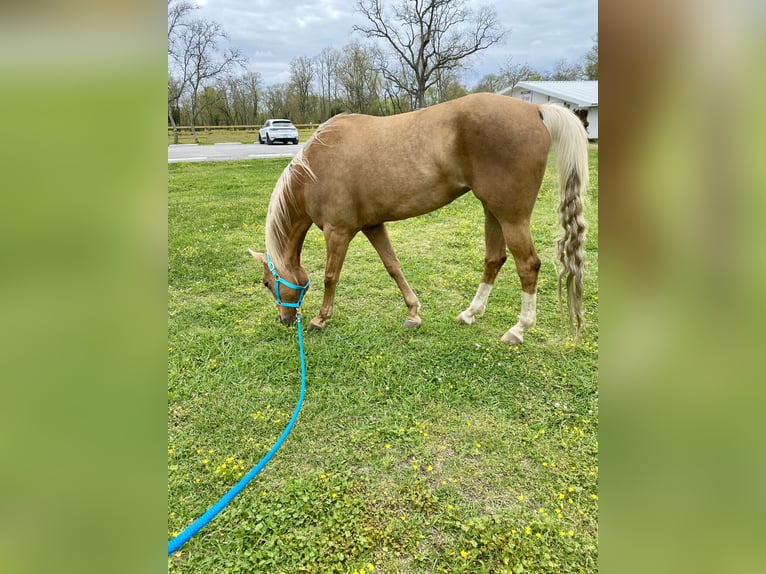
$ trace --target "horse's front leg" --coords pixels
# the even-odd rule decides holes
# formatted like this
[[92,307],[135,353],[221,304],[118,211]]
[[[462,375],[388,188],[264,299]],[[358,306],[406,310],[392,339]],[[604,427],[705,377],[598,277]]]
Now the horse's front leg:
[[400,263],[394,252],[391,242],[384,224],[380,224],[362,230],[379,255],[388,273],[395,281],[401,292],[408,310],[407,318],[403,324],[403,328],[417,328],[423,323],[419,316],[420,302],[403,275]]
[[321,330],[332,315],[336,288],[349,244],[355,233],[344,233],[326,225],[323,231],[326,248],[326,261],[324,279],[324,291],[323,302],[318,315],[312,319],[309,325],[309,330]]

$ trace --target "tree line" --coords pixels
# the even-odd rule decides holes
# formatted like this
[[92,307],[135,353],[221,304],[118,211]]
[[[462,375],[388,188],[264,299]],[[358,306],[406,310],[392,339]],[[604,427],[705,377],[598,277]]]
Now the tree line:
[[395,11],[389,11],[380,0],[358,0],[358,8],[367,21],[354,29],[374,42],[351,41],[341,48],[326,47],[313,57],[297,57],[290,62],[290,73],[288,82],[266,86],[260,73],[248,69],[247,60],[238,49],[227,46],[228,36],[219,23],[193,17],[196,6],[187,0],[168,0],[168,126],[189,125],[196,140],[195,125],[260,125],[268,117],[285,117],[296,123],[319,123],[343,111],[380,115],[399,113],[456,98],[471,92],[500,90],[526,80],[561,80],[598,79],[598,37],[594,37],[594,47],[577,62],[558,61],[552,70],[538,71],[526,63],[516,64],[510,58],[497,73],[485,76],[470,91],[459,78],[470,56],[502,40],[507,33],[499,24],[494,9],[485,7],[474,13],[464,0],[406,0]]

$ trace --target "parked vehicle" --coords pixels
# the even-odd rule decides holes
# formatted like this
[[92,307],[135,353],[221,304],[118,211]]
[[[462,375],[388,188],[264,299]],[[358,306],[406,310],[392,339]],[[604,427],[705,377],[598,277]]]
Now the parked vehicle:
[[284,119],[268,119],[259,130],[258,142],[262,144],[265,143],[271,146],[274,142],[281,141],[285,143],[290,142],[294,144],[298,144],[298,130],[290,120]]

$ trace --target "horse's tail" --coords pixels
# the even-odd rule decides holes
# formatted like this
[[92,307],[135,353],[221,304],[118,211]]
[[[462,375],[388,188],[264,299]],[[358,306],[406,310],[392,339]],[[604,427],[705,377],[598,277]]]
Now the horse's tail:
[[570,324],[574,323],[576,340],[579,340],[583,322],[582,311],[584,251],[586,224],[583,214],[583,206],[589,175],[587,132],[579,118],[569,110],[559,105],[551,104],[541,104],[540,110],[543,121],[551,136],[556,152],[559,181],[559,199],[558,215],[564,234],[557,242],[558,258],[562,265],[558,275],[558,294],[560,306],[562,299],[562,283],[566,281],[568,311]]

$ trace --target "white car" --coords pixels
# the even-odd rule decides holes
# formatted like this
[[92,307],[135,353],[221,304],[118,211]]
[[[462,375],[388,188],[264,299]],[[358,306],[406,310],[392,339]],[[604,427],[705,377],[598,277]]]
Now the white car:
[[297,129],[290,120],[284,119],[269,119],[263,124],[259,130],[258,141],[261,144],[265,143],[270,145],[277,141],[288,143],[298,144],[299,138]]

